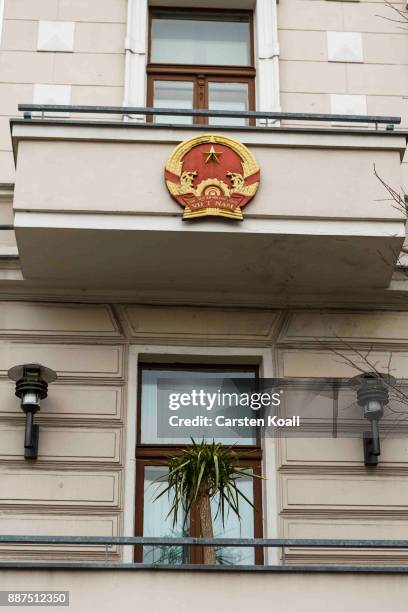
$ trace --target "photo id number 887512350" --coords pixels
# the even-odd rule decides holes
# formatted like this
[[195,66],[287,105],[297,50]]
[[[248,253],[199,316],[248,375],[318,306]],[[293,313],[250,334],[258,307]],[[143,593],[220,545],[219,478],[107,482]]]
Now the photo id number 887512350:
[[0,607],[3,606],[15,607],[20,606],[69,606],[69,591],[0,591]]

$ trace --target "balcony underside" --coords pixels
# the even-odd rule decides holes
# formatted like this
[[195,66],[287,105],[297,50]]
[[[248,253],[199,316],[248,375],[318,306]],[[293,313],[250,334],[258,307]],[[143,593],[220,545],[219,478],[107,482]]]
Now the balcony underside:
[[179,293],[201,294],[207,292],[227,297],[245,292],[264,298],[277,292],[354,290],[387,287],[394,260],[394,250],[402,239],[398,222],[327,222],[250,219],[238,226],[219,221],[209,221],[197,224],[170,217],[151,218],[138,216],[78,215],[39,213],[16,213],[15,223],[23,273],[27,279],[93,289],[131,289],[136,287],[143,292],[161,292],[165,298],[176,298]]

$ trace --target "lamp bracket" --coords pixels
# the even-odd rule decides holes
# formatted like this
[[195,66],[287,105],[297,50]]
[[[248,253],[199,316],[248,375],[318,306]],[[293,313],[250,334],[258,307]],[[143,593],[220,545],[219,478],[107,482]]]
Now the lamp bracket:
[[39,424],[33,424],[31,428],[31,436],[30,445],[24,445],[24,458],[30,460],[37,459],[38,453],[39,431]]
[[364,458],[364,462],[366,466],[370,466],[373,467],[378,465],[378,454],[374,454],[374,445],[375,447],[373,435],[371,431],[365,431],[363,434]]

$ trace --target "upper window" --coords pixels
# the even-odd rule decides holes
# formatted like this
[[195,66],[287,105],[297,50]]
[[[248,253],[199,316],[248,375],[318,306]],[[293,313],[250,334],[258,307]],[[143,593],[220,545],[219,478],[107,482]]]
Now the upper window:
[[169,12],[153,11],[151,22],[151,56],[149,60],[153,63],[203,65],[243,66],[251,66],[251,36],[250,17],[249,13],[175,11]]
[[[150,16],[150,48],[148,70],[148,105],[157,108],[198,109],[238,111],[255,110],[253,41],[252,12],[208,11],[153,9]],[[207,118],[167,116],[154,117],[155,123],[207,123]],[[232,118],[213,117],[208,120],[209,125],[246,125],[249,121],[244,118]]]
[[[245,379],[254,380],[256,372],[254,368],[196,368],[181,367],[177,368],[168,367],[164,368],[144,366],[141,371],[140,437],[139,441],[141,445],[191,444],[189,433],[186,438],[173,435],[169,438],[167,430],[164,437],[160,434],[160,425],[159,420],[165,404],[160,402],[160,393],[171,389],[180,393],[188,391],[191,385],[204,389],[206,393],[216,393],[219,388],[223,388],[223,381],[227,379]],[[223,427],[227,437],[217,437],[215,441],[230,445],[257,445],[256,430],[253,438],[243,438],[235,433],[234,428]],[[212,442],[214,431],[210,428],[204,426],[195,428],[196,440],[205,439]],[[214,409],[214,414],[217,415],[217,409]],[[163,416],[168,419],[167,412]],[[234,415],[236,416],[236,406]]]

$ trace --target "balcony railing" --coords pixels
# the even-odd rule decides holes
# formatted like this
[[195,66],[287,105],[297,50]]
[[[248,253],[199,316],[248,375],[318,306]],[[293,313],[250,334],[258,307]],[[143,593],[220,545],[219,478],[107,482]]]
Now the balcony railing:
[[[367,540],[345,539],[276,539],[254,538],[250,539],[236,538],[200,538],[178,537],[132,537],[56,536],[0,535],[0,545],[42,545],[46,546],[59,545],[101,546],[105,553],[105,559],[101,561],[62,562],[56,561],[0,561],[0,568],[44,568],[67,569],[71,568],[92,569],[156,569],[180,571],[181,570],[232,571],[271,572],[315,572],[366,573],[408,573],[408,565],[379,565],[363,563],[357,565],[347,563],[322,565],[318,563],[300,564],[287,564],[286,552],[288,548],[305,549],[331,549],[331,551],[357,550],[361,551],[380,550],[408,550],[408,540]],[[115,545],[123,546],[198,547],[206,546],[225,547],[275,548],[280,549],[281,564],[245,565],[211,565],[195,564],[131,563],[109,560],[109,547]]]
[[[305,113],[281,112],[215,110],[138,107],[110,106],[47,105],[35,104],[20,104],[17,109],[23,112],[24,119],[30,120],[34,118],[32,113],[40,113],[35,119],[44,119],[46,114],[57,115],[63,113],[78,114],[135,116],[143,120],[147,117],[164,116],[178,117],[205,118],[245,119],[254,124],[245,126],[237,125],[221,125],[209,126],[224,129],[254,129],[263,130],[267,127],[274,127],[269,124],[283,121],[308,123],[319,122],[337,124],[368,124],[378,130],[380,126],[385,126],[386,131],[392,131],[395,125],[401,124],[401,118],[394,116],[360,115]],[[198,124],[183,124],[172,122],[167,124],[163,123],[156,124],[149,121],[148,126],[161,127],[208,128],[208,125]]]

